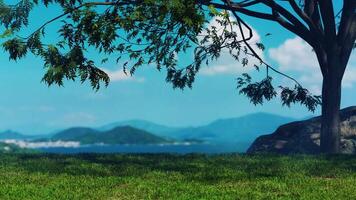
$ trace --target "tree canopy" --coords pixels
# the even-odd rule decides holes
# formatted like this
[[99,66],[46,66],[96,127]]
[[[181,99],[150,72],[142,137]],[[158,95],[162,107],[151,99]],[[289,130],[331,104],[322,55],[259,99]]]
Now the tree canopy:
[[[172,83],[174,88],[191,88],[197,74],[202,66],[218,58],[223,51],[227,51],[233,57],[244,66],[249,66],[251,57],[257,59],[261,63],[253,65],[256,70],[265,69],[266,77],[260,81],[253,81],[249,74],[244,74],[237,79],[237,87],[241,94],[248,96],[253,104],[260,104],[279,95],[283,104],[289,106],[293,103],[300,103],[313,111],[321,102],[321,97],[312,94],[294,79],[262,60],[255,50],[266,48],[260,43],[250,45],[249,41],[252,37],[252,30],[238,14],[240,13],[277,22],[290,31],[295,32],[310,44],[315,41],[311,32],[319,33],[322,29],[318,26],[332,26],[326,19],[324,25],[313,23],[312,19],[319,17],[316,12],[310,10],[313,0],[305,1],[299,1],[291,0],[287,1],[299,16],[295,17],[286,9],[276,2],[283,1],[259,0],[248,0],[236,2],[228,1],[186,0],[109,0],[101,1],[67,0],[20,0],[17,4],[8,5],[0,0],[0,22],[6,29],[1,37],[7,40],[2,44],[12,60],[20,59],[31,53],[42,58],[46,69],[43,81],[49,85],[55,84],[62,85],[65,79],[72,80],[78,79],[83,82],[89,80],[94,89],[99,89],[102,84],[108,85],[110,80],[107,74],[99,68],[100,63],[96,63],[86,55],[87,50],[93,47],[108,57],[102,59],[102,63],[112,59],[122,63],[124,72],[132,75],[140,66],[152,64],[156,66],[158,70],[166,69],[166,81]],[[55,18],[50,19],[36,30],[25,36],[19,36],[17,33],[29,26],[29,16],[33,8],[40,4],[46,6],[57,3],[62,9],[63,13]],[[46,26],[56,21],[61,21],[61,25],[58,29],[60,39],[54,43],[48,44],[42,42],[46,36]],[[296,87],[279,86],[280,90],[272,83],[272,73],[282,75],[294,81]],[[193,58],[190,64],[183,66],[178,65],[177,53],[193,51]],[[271,14],[246,9],[257,4],[263,4],[273,9]],[[207,23],[215,16],[220,27],[207,27]],[[245,35],[243,28],[247,28],[250,32]],[[352,1],[345,0],[346,3],[352,4]],[[323,3],[319,6],[331,6]],[[346,25],[340,23],[340,29]],[[236,19],[231,20],[230,14]]]

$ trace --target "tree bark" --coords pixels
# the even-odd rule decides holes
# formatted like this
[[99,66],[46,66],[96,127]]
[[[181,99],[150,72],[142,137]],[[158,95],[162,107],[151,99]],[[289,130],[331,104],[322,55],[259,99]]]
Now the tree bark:
[[340,119],[339,115],[341,95],[341,82],[333,79],[334,78],[324,78],[323,83],[322,99],[323,99],[322,105],[321,136],[320,141],[321,153],[331,154],[335,154],[340,153]]
[[322,97],[322,107],[321,126],[320,147],[321,153],[330,154],[336,154],[340,153],[341,134],[340,129],[340,117],[339,115],[341,99],[341,91],[342,79],[344,72],[343,70],[344,68],[343,64],[339,61],[340,59],[337,53],[332,59],[329,59],[328,65],[328,73],[324,76],[323,80]]

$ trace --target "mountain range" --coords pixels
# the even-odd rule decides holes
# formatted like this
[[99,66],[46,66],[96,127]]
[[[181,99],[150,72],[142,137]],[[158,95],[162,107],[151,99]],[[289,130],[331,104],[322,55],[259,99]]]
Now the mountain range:
[[5,130],[7,131],[0,132],[0,140],[31,140],[35,139],[44,138],[50,137],[50,135],[25,135],[15,131],[9,130]]
[[273,131],[281,125],[290,122],[295,121],[295,119],[287,117],[266,113],[254,113],[256,114],[251,114],[240,117],[216,120],[209,124],[204,126],[190,127],[172,127],[161,125],[147,121],[141,120],[133,120],[114,123],[109,124],[98,128],[98,130],[107,130],[119,126],[130,126],[148,131],[162,137],[180,140],[189,139],[195,139],[212,141],[223,142],[252,142],[256,137]]
[[[75,128],[71,128],[58,132],[51,136],[41,136],[48,140],[79,141],[86,144],[95,143],[122,144],[124,143],[129,144],[135,143],[139,144],[154,143],[165,143],[171,141],[204,141],[220,143],[252,143],[255,138],[261,135],[272,132],[281,125],[290,122],[295,121],[295,119],[267,113],[256,113],[240,117],[224,119],[220,119],[204,126],[190,127],[174,127],[166,126],[143,120],[135,120],[123,121],[109,124],[96,128],[79,127]],[[38,139],[38,137],[22,135],[22,134],[10,131],[0,133],[0,140],[7,139]]]

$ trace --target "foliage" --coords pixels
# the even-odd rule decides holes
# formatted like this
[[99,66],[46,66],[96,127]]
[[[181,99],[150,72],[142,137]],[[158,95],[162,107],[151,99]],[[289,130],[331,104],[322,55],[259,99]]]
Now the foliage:
[[[110,80],[107,74],[99,68],[97,63],[87,57],[86,53],[91,47],[108,56],[102,59],[102,63],[107,62],[109,58],[114,58],[118,62],[123,62],[123,69],[125,73],[133,75],[137,69],[144,65],[155,65],[158,70],[165,69],[167,73],[166,81],[172,83],[173,87],[182,89],[187,87],[191,88],[197,74],[203,64],[207,64],[219,58],[222,52],[227,52],[244,66],[250,65],[250,59],[257,58],[260,62],[260,66],[254,65],[257,71],[263,66],[283,75],[269,65],[262,61],[247,42],[252,36],[252,31],[245,23],[241,24],[241,19],[232,20],[229,12],[218,10],[212,5],[208,5],[205,1],[183,0],[160,1],[154,0],[124,1],[116,0],[101,2],[86,2],[79,0],[64,1],[60,0],[21,0],[18,4],[10,6],[1,3],[0,8],[4,11],[0,18],[0,24],[5,25],[6,31],[1,36],[7,38],[2,47],[10,54],[10,59],[15,60],[20,59],[31,53],[42,58],[45,62],[46,72],[42,80],[49,85],[55,84],[63,86],[63,79],[74,80],[78,79],[82,82],[89,80],[93,88],[97,90],[103,82],[107,86]],[[39,5],[59,4],[63,10],[63,14],[50,20],[31,34],[25,37],[14,36],[23,27],[29,25],[28,16],[33,7]],[[278,93],[272,83],[272,78],[267,74],[266,78],[260,82],[243,81],[242,78],[238,78],[240,93],[248,96],[253,104],[261,104],[276,97]],[[298,102],[313,111],[321,102],[320,97],[313,96],[297,82],[294,90],[280,86],[283,105],[289,105]],[[45,25],[61,19],[62,24],[59,30],[60,40],[53,44],[43,44],[46,34]],[[178,66],[177,55],[193,52],[192,63],[184,66]],[[206,23],[214,17],[219,26],[206,27]],[[249,36],[235,30],[242,29],[242,25],[250,30]],[[251,44],[257,49],[265,50],[263,43]],[[105,6],[102,11],[98,6]]]
[[[241,88],[239,93],[248,96],[252,104],[263,104],[263,101],[266,100],[268,101],[274,98],[277,94],[272,84],[272,77],[268,76],[260,82],[252,82],[251,78],[248,74],[244,73],[241,77],[237,78],[237,88]],[[295,85],[294,89],[290,89],[289,87],[278,86],[281,90],[281,97],[282,105],[286,105],[286,106],[290,107],[292,103],[299,103],[304,106],[308,108],[309,110],[314,112],[316,107],[321,104],[321,96],[317,95],[313,95],[306,89],[299,85]]]
[[141,155],[115,155],[85,154],[79,155],[3,154],[0,157],[0,198],[5,199],[99,199],[352,199],[356,199],[355,189],[356,173],[355,169],[356,157],[348,155],[327,157],[303,156],[243,155],[234,154],[210,156],[206,155],[171,155],[163,154]]

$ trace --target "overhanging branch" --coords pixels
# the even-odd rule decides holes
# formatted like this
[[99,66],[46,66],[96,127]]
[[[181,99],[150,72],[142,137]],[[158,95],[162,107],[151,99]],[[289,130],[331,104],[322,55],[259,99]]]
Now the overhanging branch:
[[[242,27],[242,23],[245,27],[249,27],[237,14],[236,12],[232,12],[238,23],[239,29],[244,43],[251,52],[254,57],[256,58],[267,67],[267,70],[270,69],[275,72],[293,81],[299,86],[301,86],[301,85],[297,80],[290,76],[278,70],[271,66],[262,59],[251,46],[247,41]],[[227,1],[228,4],[231,4],[229,3],[231,2]]]

